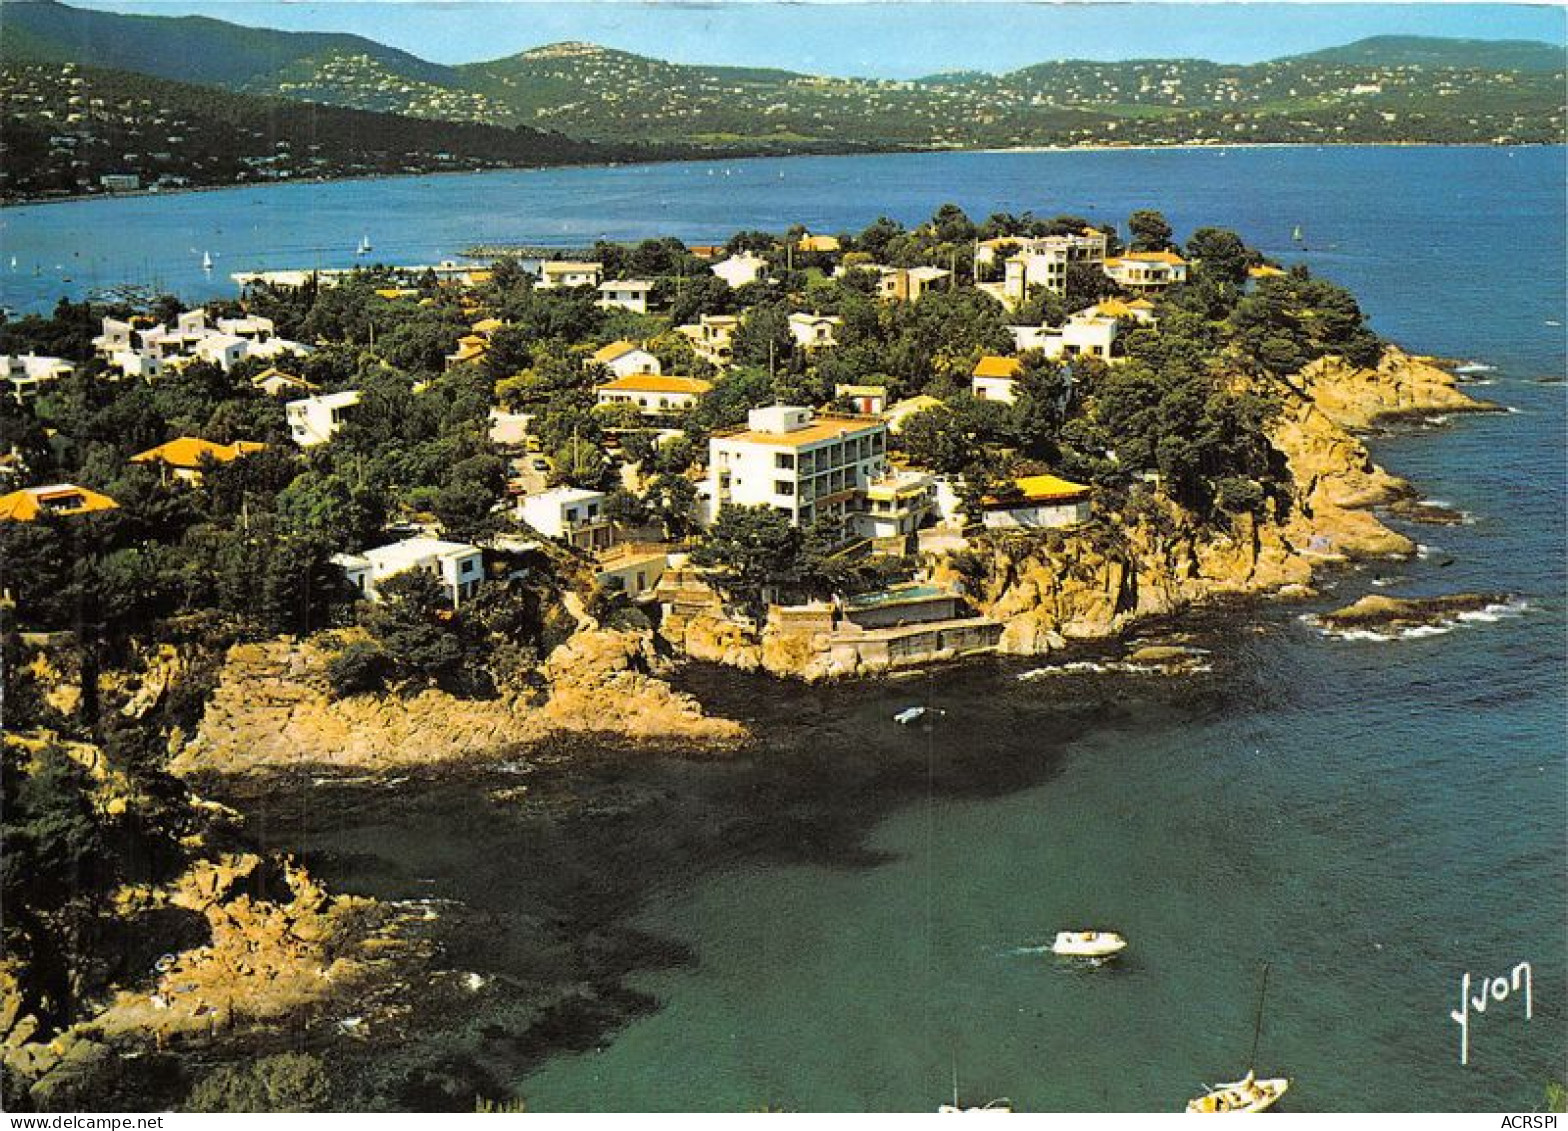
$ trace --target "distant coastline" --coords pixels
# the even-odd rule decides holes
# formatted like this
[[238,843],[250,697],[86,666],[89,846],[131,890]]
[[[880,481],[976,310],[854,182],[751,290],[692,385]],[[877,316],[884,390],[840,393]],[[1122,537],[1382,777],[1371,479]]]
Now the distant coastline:
[[417,172],[383,172],[326,177],[135,190],[105,193],[10,197],[0,201],[0,211],[17,208],[116,199],[173,197],[199,193],[268,188],[302,184],[311,185],[435,177],[450,177],[570,169],[601,169],[729,161],[780,160],[806,158],[901,156],[944,154],[1004,154],[1179,151],[1357,149],[1513,149],[1562,147],[1568,144],[1567,138],[1555,142],[1435,142],[1413,141],[1346,142],[1186,142],[1163,144],[1096,144],[1041,146],[857,149],[829,152],[761,153],[737,151],[695,156],[573,163],[529,164],[481,169],[435,169]]

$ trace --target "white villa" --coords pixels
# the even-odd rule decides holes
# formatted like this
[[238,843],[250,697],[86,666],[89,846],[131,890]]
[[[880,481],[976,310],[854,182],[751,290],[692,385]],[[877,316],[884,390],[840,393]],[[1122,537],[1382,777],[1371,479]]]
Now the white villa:
[[972,393],[976,399],[994,401],[1011,404],[1016,400],[1016,389],[1017,379],[1022,367],[1019,359],[986,354],[981,358],[972,372]]
[[535,285],[540,289],[569,288],[584,286],[598,287],[602,278],[603,264],[598,262],[558,260],[541,262],[540,281]]
[[598,305],[602,308],[617,308],[624,309],[640,314],[646,314],[648,310],[648,298],[654,286],[651,282],[644,280],[617,280],[599,284],[598,290],[601,296]]
[[614,539],[609,519],[604,514],[605,494],[599,491],[569,487],[561,487],[519,499],[517,510],[522,520],[542,535],[565,542],[577,548],[591,551],[606,548]]
[[765,259],[746,252],[728,258],[713,265],[711,270],[732,288],[736,288],[756,282],[765,277],[769,265]]
[[41,386],[69,376],[75,372],[75,366],[65,359],[29,354],[16,355],[0,355],[0,373],[11,385],[14,398],[19,402],[35,398]]
[[887,473],[887,425],[878,418],[814,413],[811,408],[779,405],[750,410],[746,429],[714,433],[709,442],[708,497],[714,514],[725,504],[744,506],[767,505],[787,515],[792,525],[805,528],[821,518],[832,518],[846,528],[853,513],[863,510],[868,487]]
[[643,416],[654,417],[689,411],[696,405],[699,399],[713,389],[711,382],[697,378],[636,373],[596,386],[595,394],[597,405],[632,404]]
[[1093,307],[1070,316],[1060,328],[1044,325],[1039,327],[1011,326],[1017,351],[1042,350],[1047,358],[1056,359],[1084,356],[1110,361],[1112,346],[1118,335],[1118,323],[1115,318],[1098,314]]
[[662,366],[658,358],[651,352],[631,342],[622,340],[608,344],[591,355],[594,362],[605,367],[616,377],[626,377],[635,374],[658,374],[662,372]]
[[457,606],[474,595],[483,577],[482,551],[476,546],[426,537],[416,537],[356,554],[335,554],[331,560],[343,569],[348,580],[367,600],[380,600],[378,590],[380,583],[391,577],[416,569],[422,569],[435,575],[452,604]]
[[675,331],[690,339],[695,354],[720,369],[730,364],[733,354],[732,343],[734,335],[740,324],[739,315],[711,315],[703,314],[698,323],[678,326]]
[[1119,257],[1106,259],[1103,266],[1105,274],[1121,286],[1143,292],[1158,293],[1173,285],[1186,282],[1188,266],[1187,261],[1172,251],[1153,252],[1129,252]]
[[842,325],[842,318],[835,316],[826,316],[804,313],[791,313],[787,319],[790,332],[797,343],[806,350],[837,345],[835,330]]
[[361,395],[358,390],[346,390],[340,392],[327,394],[286,402],[285,409],[292,439],[302,448],[314,446],[328,442],[341,428],[351,409],[359,403]]
[[878,295],[885,300],[915,302],[929,289],[951,278],[951,271],[933,266],[921,266],[910,268],[880,266],[875,268],[878,273]]

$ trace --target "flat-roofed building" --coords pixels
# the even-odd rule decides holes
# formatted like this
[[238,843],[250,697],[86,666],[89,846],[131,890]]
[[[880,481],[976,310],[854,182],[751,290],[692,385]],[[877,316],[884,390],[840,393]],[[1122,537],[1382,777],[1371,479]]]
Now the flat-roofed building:
[[484,576],[482,551],[477,546],[427,537],[416,537],[355,554],[336,554],[331,560],[342,569],[349,582],[366,600],[380,600],[379,586],[388,579],[413,570],[424,570],[436,577],[450,602],[456,607],[473,596]]
[[778,405],[749,411],[747,428],[714,434],[709,440],[708,498],[715,514],[725,505],[769,506],[785,514],[793,525],[805,528],[824,518],[837,522],[847,533],[851,514],[863,510],[868,486],[885,475],[887,466],[887,425],[876,417],[815,413],[808,407]]
[[600,262],[560,260],[541,262],[540,280],[536,285],[538,289],[572,288],[586,286],[597,287],[601,281],[604,266]]
[[614,280],[600,284],[598,288],[600,296],[598,304],[601,308],[616,308],[628,310],[640,314],[646,314],[648,310],[649,298],[654,285],[648,280]]
[[608,547],[613,540],[613,531],[605,510],[606,494],[600,491],[570,487],[560,487],[520,499],[517,508],[519,517],[542,535],[565,542],[577,548],[591,551]]
[[285,409],[292,440],[301,447],[311,447],[328,442],[342,427],[354,407],[358,405],[361,395],[356,389],[305,398],[285,403]]

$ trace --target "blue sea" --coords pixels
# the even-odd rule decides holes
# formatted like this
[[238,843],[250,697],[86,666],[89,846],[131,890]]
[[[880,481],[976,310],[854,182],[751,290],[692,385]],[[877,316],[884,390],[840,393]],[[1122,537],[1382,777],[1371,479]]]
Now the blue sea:
[[[470,1003],[411,1021],[398,1046],[361,1066],[366,1103],[416,1105],[469,1087],[525,1097],[529,1110],[932,1110],[958,1088],[967,1103],[1007,1096],[1019,1110],[1176,1110],[1204,1084],[1246,1071],[1263,965],[1270,975],[1256,1067],[1293,1079],[1284,1111],[1537,1109],[1568,1058],[1568,804],[1565,624],[1565,155],[1560,148],[1306,148],[840,157],[412,178],[27,207],[3,211],[4,304],[34,310],[68,291],[126,281],[165,284],[193,298],[234,292],[199,269],[204,249],[228,270],[348,264],[363,232],[388,260],[437,260],[475,242],[568,243],[670,234],[705,243],[741,228],[857,229],[882,213],[912,224],[951,199],[978,218],[997,210],[1119,221],[1135,208],[1162,208],[1180,235],[1211,223],[1354,289],[1377,330],[1413,351],[1463,359],[1473,392],[1509,410],[1375,438],[1375,459],[1471,518],[1463,526],[1399,526],[1424,545],[1421,558],[1331,574],[1320,600],[1257,603],[1171,625],[1211,651],[1212,671],[1188,677],[1030,673],[1050,661],[986,661],[866,686],[807,688],[697,669],[683,679],[715,708],[751,718],[765,738],[758,751],[728,762],[604,754],[546,789],[556,808],[521,804],[489,780],[437,779],[380,791],[300,785],[253,820],[265,843],[301,852],[338,888],[462,908],[444,960],[481,975]],[[1301,617],[1370,593],[1497,593],[1499,610],[1434,634],[1387,639],[1328,638]],[[1041,951],[1056,930],[1079,925],[1117,928],[1132,941],[1122,961],[1099,969],[1063,966]],[[1469,1013],[1469,1065],[1460,1065],[1460,984],[1508,974],[1524,962],[1532,973],[1529,1017],[1521,991]],[[948,710],[930,730],[893,726],[891,713],[920,700]],[[536,987],[552,979],[572,987],[542,1010]]]

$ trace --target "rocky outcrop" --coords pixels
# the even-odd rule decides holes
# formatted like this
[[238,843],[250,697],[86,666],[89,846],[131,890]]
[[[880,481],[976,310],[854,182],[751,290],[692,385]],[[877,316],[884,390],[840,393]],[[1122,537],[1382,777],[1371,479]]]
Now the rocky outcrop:
[[1409,419],[1454,413],[1499,412],[1499,406],[1473,398],[1459,389],[1456,376],[1427,359],[1415,357],[1393,346],[1387,348],[1376,367],[1356,367],[1335,356],[1312,362],[1287,382],[1340,427],[1361,430]]
[[172,913],[198,917],[204,942],[170,950],[144,976],[114,988],[102,1005],[58,1033],[46,1033],[36,1017],[23,1011],[22,969],[12,962],[0,971],[0,1061],[28,1090],[31,1102],[43,1111],[73,1107],[104,1085],[104,1076],[137,1051],[203,1044],[324,1012],[374,1013],[375,988],[400,971],[407,972],[432,957],[433,947],[408,926],[417,918],[406,910],[362,898],[331,895],[292,861],[272,861],[241,852],[200,859],[174,882],[155,888],[126,888],[115,898],[114,915],[131,927],[163,921]]
[[174,757],[173,771],[238,773],[291,767],[382,769],[485,756],[564,733],[600,733],[632,741],[666,741],[715,746],[738,742],[743,732],[738,723],[706,717],[695,700],[676,691],[655,675],[663,665],[653,650],[651,632],[586,627],[573,635],[547,658],[543,668],[547,689],[539,693],[505,692],[491,699],[464,699],[430,688],[405,696],[382,694],[332,698],[325,671],[326,653],[317,642],[282,639],[233,646],[195,737]]
[[1325,628],[1338,631],[1359,630],[1405,630],[1451,623],[1464,614],[1484,612],[1508,606],[1508,598],[1502,595],[1462,594],[1417,598],[1398,598],[1377,594],[1370,594],[1345,607],[1316,617],[1315,622]]
[[958,584],[969,583],[972,598],[984,614],[1004,624],[999,650],[1028,656],[1053,651],[1071,642],[1114,636],[1138,621],[1222,596],[1307,587],[1312,567],[1287,540],[1283,528],[1242,516],[1229,533],[1203,529],[1175,504],[1157,503],[1149,514],[1123,528],[1114,540],[1095,530],[1059,532],[1045,537],[987,536],[973,541],[970,558],[943,564],[937,577]]

